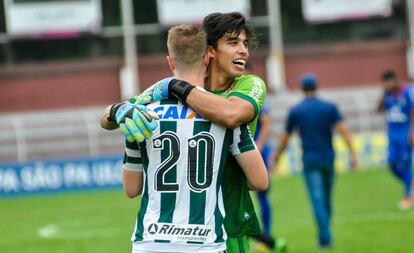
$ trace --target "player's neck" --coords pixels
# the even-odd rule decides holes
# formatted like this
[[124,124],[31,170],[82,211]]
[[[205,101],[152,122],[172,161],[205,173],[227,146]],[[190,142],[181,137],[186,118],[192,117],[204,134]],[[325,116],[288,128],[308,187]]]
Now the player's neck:
[[206,88],[207,88],[211,91],[213,91],[224,90],[228,88],[233,79],[233,77],[230,77],[223,75],[220,74],[215,71],[211,71],[210,74],[206,80]]
[[305,91],[304,94],[306,98],[311,98],[316,96],[316,91]]
[[391,90],[391,92],[395,95],[399,95],[400,94],[402,89],[401,85],[400,85],[393,87]]
[[199,86],[200,87],[204,87],[204,73],[197,73],[185,72],[183,73],[175,73],[175,76],[177,79],[185,81],[193,85]]

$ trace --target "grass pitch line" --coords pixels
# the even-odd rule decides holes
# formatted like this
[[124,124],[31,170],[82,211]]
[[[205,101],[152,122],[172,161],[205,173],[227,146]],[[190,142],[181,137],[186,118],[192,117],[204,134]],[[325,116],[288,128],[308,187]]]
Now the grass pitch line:
[[45,226],[38,229],[37,233],[39,237],[46,239],[89,239],[95,237],[100,237],[97,232],[93,231],[88,231],[83,229],[81,230],[69,231],[65,231],[60,227],[55,224],[50,224]]
[[38,229],[37,233],[40,237],[47,238],[52,238],[59,234],[58,228],[56,224],[50,224],[48,225],[47,225]]

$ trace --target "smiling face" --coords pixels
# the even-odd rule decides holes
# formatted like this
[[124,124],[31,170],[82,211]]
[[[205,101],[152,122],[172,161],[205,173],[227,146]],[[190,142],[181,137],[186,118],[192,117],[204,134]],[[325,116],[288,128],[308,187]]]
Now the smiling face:
[[245,31],[243,29],[238,35],[238,37],[236,33],[227,33],[217,41],[217,48],[210,48],[209,52],[211,57],[210,61],[212,71],[214,71],[219,75],[226,78],[231,78],[242,75],[245,68],[248,57],[249,57],[248,42]]

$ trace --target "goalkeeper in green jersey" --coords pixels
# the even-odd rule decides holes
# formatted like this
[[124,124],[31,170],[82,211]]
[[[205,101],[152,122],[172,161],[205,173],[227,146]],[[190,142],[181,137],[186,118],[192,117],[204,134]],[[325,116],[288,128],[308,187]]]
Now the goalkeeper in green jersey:
[[[212,13],[203,19],[203,28],[207,34],[208,52],[210,59],[208,70],[209,74],[205,82],[205,87],[217,95],[217,96],[194,89],[192,85],[181,82],[177,85],[171,82],[172,77],[164,79],[149,88],[140,95],[129,101],[135,104],[145,103],[153,100],[164,99],[170,96],[177,98],[208,120],[232,128],[248,123],[251,130],[254,133],[259,113],[263,104],[266,93],[266,86],[262,79],[254,75],[243,75],[249,55],[248,47],[255,44],[255,34],[253,28],[240,13]],[[227,252],[233,253],[248,252],[249,247],[248,236],[254,236],[260,233],[259,224],[248,189],[245,177],[237,163],[231,157],[227,160],[223,181],[223,190],[226,215],[224,223],[228,235],[227,246]],[[107,129],[111,129],[111,125],[107,124],[106,119],[110,112],[110,107],[108,107],[101,119],[102,126]],[[284,245],[279,245],[270,239],[268,245],[275,248],[279,252],[284,252]],[[136,135],[136,131],[131,130],[126,134],[132,136]]]
[[[126,193],[132,198],[142,192],[141,204],[132,238],[133,244],[132,253],[185,252],[223,253],[226,249],[226,232],[223,225],[225,214],[222,193],[222,182],[226,159],[231,153],[241,166],[250,188],[260,190],[267,189],[268,179],[264,163],[246,124],[232,130],[198,116],[190,117],[195,113],[182,103],[173,98],[147,104],[147,112],[155,111],[159,114],[158,127],[150,138],[140,143],[127,141],[124,161],[123,180]],[[168,63],[178,82],[185,81],[203,87],[207,60],[205,33],[199,28],[189,25],[180,25],[171,28],[168,33]],[[139,113],[141,109],[132,109]]]

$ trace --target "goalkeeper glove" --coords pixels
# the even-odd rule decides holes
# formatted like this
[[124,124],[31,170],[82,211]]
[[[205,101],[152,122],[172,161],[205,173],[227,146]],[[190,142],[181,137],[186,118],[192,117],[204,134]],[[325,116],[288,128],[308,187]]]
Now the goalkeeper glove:
[[158,117],[155,112],[154,112],[143,105],[139,105],[128,103],[120,103],[112,106],[110,113],[109,119],[117,122],[120,126],[121,131],[127,141],[131,142],[135,141],[138,143],[140,143],[146,139],[150,138],[158,126],[156,120]]
[[148,88],[141,94],[130,99],[130,103],[137,104],[146,104],[161,100],[164,100],[170,98],[175,98],[179,100],[184,104],[186,104],[186,99],[190,92],[195,86],[192,85],[184,81],[175,79],[174,77],[169,77],[159,81]]

